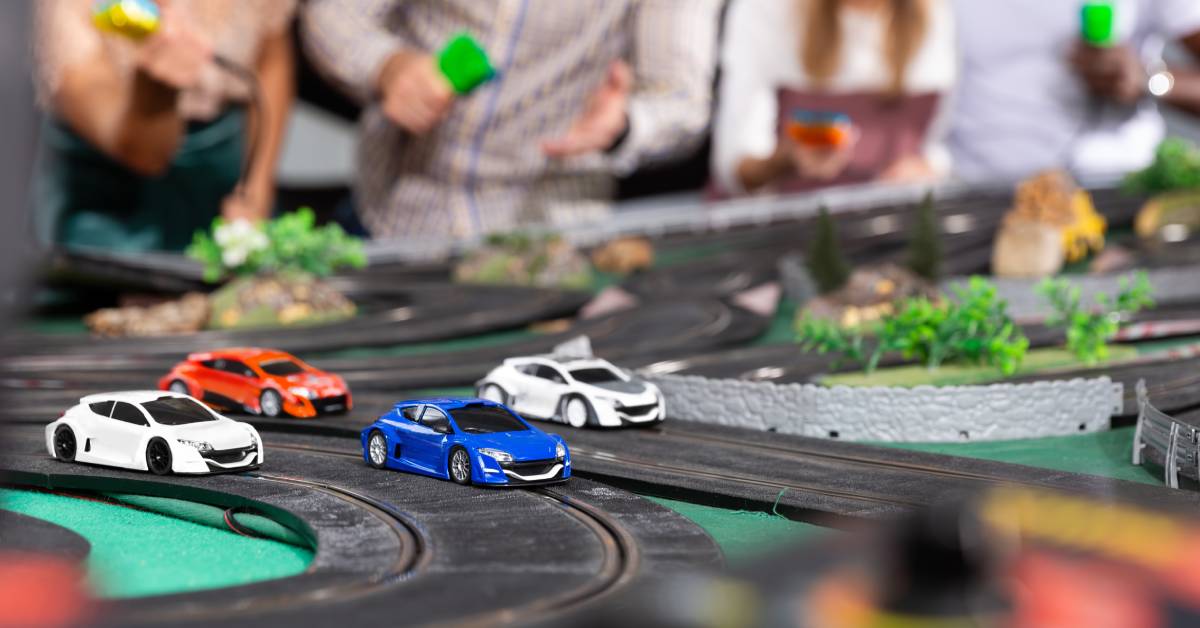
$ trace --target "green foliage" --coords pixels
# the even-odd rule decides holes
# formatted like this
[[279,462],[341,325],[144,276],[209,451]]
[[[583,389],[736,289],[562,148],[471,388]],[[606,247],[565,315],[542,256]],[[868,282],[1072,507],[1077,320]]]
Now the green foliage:
[[1125,188],[1133,193],[1150,194],[1186,189],[1200,188],[1200,149],[1190,141],[1180,138],[1166,138],[1157,149],[1155,159],[1151,165],[1141,171],[1130,174],[1125,181]]
[[917,210],[916,220],[910,237],[908,251],[908,268],[918,275],[932,281],[938,279],[941,271],[942,255],[940,232],[934,205],[932,192],[929,192]]
[[1104,361],[1108,356],[1107,342],[1119,331],[1122,320],[1144,308],[1153,306],[1152,288],[1146,275],[1139,272],[1131,283],[1127,278],[1120,279],[1119,292],[1115,299],[1101,293],[1096,296],[1094,308],[1086,308],[1081,304],[1080,289],[1064,279],[1046,279],[1036,289],[1052,306],[1054,313],[1047,320],[1047,326],[1066,328],[1067,348],[1083,363],[1091,365]]
[[822,206],[819,211],[815,232],[810,244],[806,260],[807,267],[821,294],[826,294],[841,288],[846,282],[850,275],[849,267],[842,255],[837,238],[836,229],[826,207]]
[[[845,329],[830,321],[818,321],[807,316],[801,319],[797,328],[797,339],[803,349],[825,353],[837,353],[844,358],[863,363],[865,372],[872,372],[886,353],[897,352],[932,369],[951,361],[994,366],[1007,376],[1015,373],[1030,345],[1008,314],[1006,303],[998,297],[996,289],[989,281],[973,276],[966,287],[956,290],[956,301],[938,304],[925,298],[910,298],[897,303],[896,313],[873,330]],[[867,355],[863,335],[871,330],[876,337],[874,348]]]
[[345,233],[340,226],[332,223],[322,226],[316,226],[315,216],[309,207],[303,208],[258,225],[243,221],[230,222],[216,217],[210,232],[197,231],[186,255],[204,264],[204,279],[213,283],[231,274],[242,276],[266,273],[306,273],[323,278],[344,267],[363,268],[367,263],[361,240]]
[[821,354],[832,353],[840,356],[834,360],[834,368],[839,367],[842,359],[851,360],[855,362],[863,362],[866,358],[864,347],[865,330],[861,327],[847,328],[832,320],[813,317],[806,314],[796,324],[797,341],[805,352],[814,351]]

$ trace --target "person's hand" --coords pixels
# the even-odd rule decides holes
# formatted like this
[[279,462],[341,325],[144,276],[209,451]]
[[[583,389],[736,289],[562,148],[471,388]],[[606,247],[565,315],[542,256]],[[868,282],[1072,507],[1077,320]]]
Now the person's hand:
[[803,178],[823,182],[831,181],[841,175],[852,159],[860,134],[857,128],[851,126],[845,142],[838,146],[826,147],[809,146],[795,141],[785,134],[782,140],[786,151],[796,172]]
[[626,131],[628,126],[627,107],[633,84],[633,73],[628,64],[618,59],[610,65],[605,81],[589,98],[582,113],[562,136],[542,141],[541,148],[546,157],[563,158],[611,149]]
[[214,54],[211,42],[201,34],[192,29],[184,17],[168,3],[162,3],[160,27],[139,45],[136,52],[135,61],[138,70],[158,83],[177,90],[183,90],[194,86],[199,82],[202,71],[212,60]]
[[453,88],[440,71],[435,57],[424,53],[403,51],[395,54],[386,61],[379,77],[378,85],[382,98],[382,111],[392,122],[413,134],[421,135],[430,131],[445,117],[454,101]]
[[914,183],[934,180],[937,176],[932,167],[924,157],[910,154],[898,159],[880,174],[879,180],[894,183]]
[[1074,49],[1070,58],[1071,65],[1082,79],[1091,93],[1110,101],[1125,105],[1135,104],[1145,94],[1148,78],[1145,68],[1134,50],[1124,44],[1107,47],[1097,47],[1088,45],[1081,42]]
[[221,216],[226,220],[231,222],[239,219],[254,222],[259,222],[270,218],[273,201],[272,194],[251,192],[248,188],[239,187],[223,199],[221,206]]

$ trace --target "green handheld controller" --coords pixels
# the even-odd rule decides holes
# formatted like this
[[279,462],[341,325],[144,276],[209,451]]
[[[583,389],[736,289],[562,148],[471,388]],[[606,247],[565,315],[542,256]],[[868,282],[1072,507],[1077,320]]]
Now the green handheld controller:
[[1111,0],[1089,0],[1083,4],[1081,12],[1081,34],[1083,41],[1090,45],[1098,47],[1107,47],[1115,44],[1117,40],[1115,20],[1115,6]]
[[481,46],[470,34],[460,33],[452,38],[441,51],[438,56],[438,67],[451,84],[455,92],[461,95],[468,93],[480,85],[495,77],[496,72],[482,46]]

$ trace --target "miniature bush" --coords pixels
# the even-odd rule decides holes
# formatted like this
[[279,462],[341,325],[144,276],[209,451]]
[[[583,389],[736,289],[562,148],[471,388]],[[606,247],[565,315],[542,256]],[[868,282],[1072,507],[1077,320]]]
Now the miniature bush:
[[1139,272],[1131,283],[1127,277],[1120,280],[1118,295],[1114,299],[1102,293],[1096,296],[1094,308],[1086,308],[1081,304],[1080,289],[1064,279],[1047,279],[1038,286],[1037,291],[1048,300],[1054,312],[1047,321],[1048,326],[1065,328],[1067,338],[1067,348],[1083,363],[1093,365],[1108,358],[1107,342],[1119,331],[1122,321],[1143,308],[1153,307],[1152,288],[1146,275]]
[[850,277],[850,269],[842,254],[837,238],[836,229],[828,210],[823,205],[819,211],[814,234],[809,246],[806,262],[809,272],[817,285],[820,294],[827,294],[841,288]]
[[[906,299],[898,303],[896,313],[875,326],[846,329],[831,321],[821,321],[805,315],[798,324],[797,339],[804,350],[838,354],[843,358],[863,363],[865,372],[873,372],[884,355],[895,351],[934,370],[944,363],[954,361],[994,366],[1007,376],[1016,372],[1030,344],[1008,315],[1006,302],[999,298],[993,284],[979,277],[972,277],[966,287],[957,289],[955,301],[939,303],[923,298]],[[865,350],[867,335],[875,335],[875,344],[869,354]]]
[[1154,162],[1143,170],[1130,174],[1125,181],[1125,186],[1128,191],[1145,194],[1154,194],[1183,189],[1200,188],[1200,149],[1190,141],[1180,138],[1167,138],[1158,145]]
[[205,281],[215,282],[229,275],[250,275],[262,273],[306,273],[323,278],[344,267],[363,268],[367,263],[361,240],[347,234],[335,223],[317,227],[311,208],[303,207],[298,210],[260,224],[242,220],[230,222],[222,218],[215,219],[210,233],[198,231],[187,251],[187,255],[203,264]]

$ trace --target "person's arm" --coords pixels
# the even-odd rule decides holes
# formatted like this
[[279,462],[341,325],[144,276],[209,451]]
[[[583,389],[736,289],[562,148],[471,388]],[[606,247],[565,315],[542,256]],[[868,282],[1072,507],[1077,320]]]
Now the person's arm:
[[768,60],[777,52],[788,48],[788,42],[779,41],[779,32],[785,31],[772,23],[783,15],[778,9],[765,13],[763,4],[752,0],[733,0],[727,12],[724,40],[721,50],[721,74],[713,133],[712,169],[719,187],[726,193],[752,192],[794,172],[795,168],[789,148],[778,136],[778,104],[775,75],[780,63],[787,63],[786,59],[772,63]]
[[289,114],[295,97],[294,70],[294,54],[288,30],[284,29],[268,36],[261,45],[256,68],[260,92],[260,111],[247,126],[248,142],[257,142],[256,151],[242,188],[226,199],[222,212],[225,217],[258,220],[269,218],[275,197],[275,172],[282,147]]
[[363,103],[371,102],[377,96],[381,76],[388,61],[398,52],[405,50],[404,42],[385,28],[383,22],[388,13],[398,9],[399,0],[310,0],[303,7],[300,18],[305,50],[318,71]]
[[[1200,116],[1200,71],[1193,68],[1177,67],[1172,67],[1167,70],[1174,76],[1174,87],[1161,99],[1166,103],[1194,115]],[[1200,60],[1200,30],[1182,38],[1180,43],[1195,57]]]
[[411,48],[381,25],[383,18],[391,11],[398,10],[399,0],[310,0],[302,14],[305,48],[317,69],[363,103],[380,100],[384,114],[397,125],[415,134],[427,133],[445,116],[454,100],[454,93],[447,79],[440,74],[435,57],[427,52]]
[[[1108,47],[1095,47],[1079,43],[1072,53],[1071,62],[1091,93],[1106,100],[1124,105],[1132,105],[1149,95],[1148,83],[1150,76],[1141,52],[1124,43]],[[1143,10],[1148,12],[1144,17],[1152,26],[1154,32],[1168,40],[1177,40],[1194,56],[1200,58],[1200,4],[1192,0],[1159,0]],[[1196,115],[1200,115],[1200,72],[1190,68],[1173,66],[1167,69],[1174,77],[1173,89],[1161,98],[1167,104]]]
[[[211,47],[170,10],[164,8],[161,31],[140,44],[137,50],[135,71],[130,76],[121,76],[97,42],[84,53],[56,70],[58,75],[48,96],[50,106],[68,126],[99,150],[134,171],[149,176],[160,174],[167,169],[182,139],[184,122],[177,112],[177,99],[181,90],[195,84],[203,67],[211,62]],[[54,14],[40,21],[40,37],[98,37],[86,21],[86,15],[77,15],[80,4],[56,4]],[[73,45],[67,41],[49,45]]]
[[611,64],[603,82],[585,103],[584,109],[563,135],[542,140],[541,148],[549,158],[564,158],[606,151],[616,173],[631,172],[636,166],[682,154],[698,145],[709,122],[716,44],[717,22],[720,4],[717,0],[648,0],[638,5],[633,19],[631,64],[618,60]]

